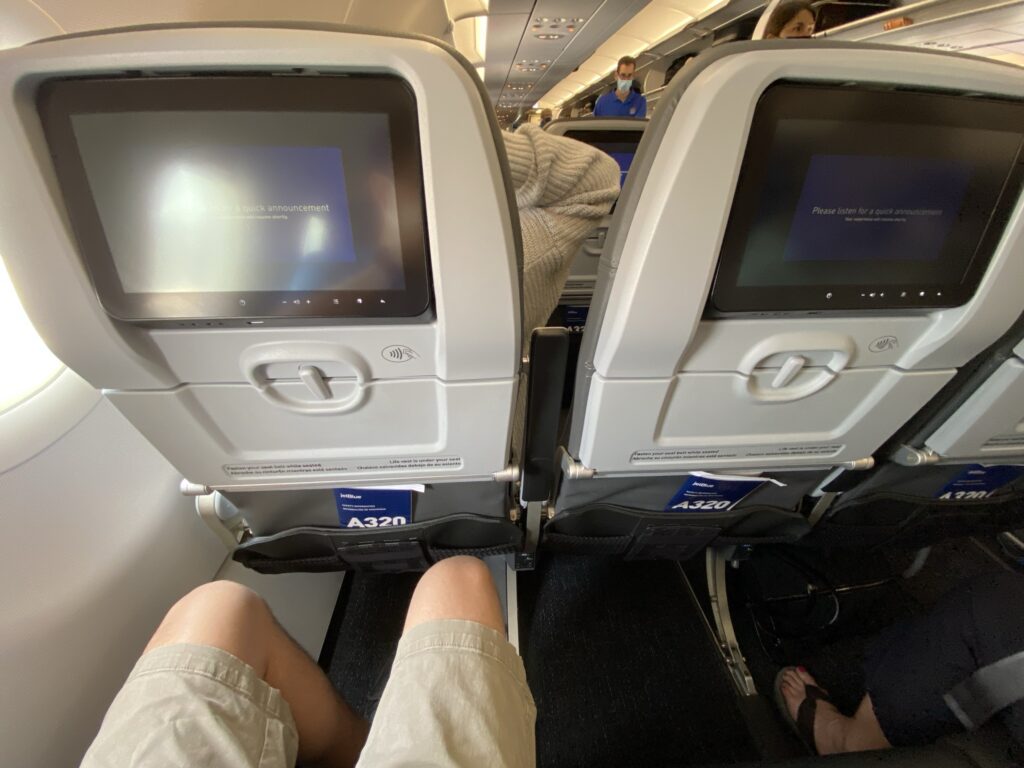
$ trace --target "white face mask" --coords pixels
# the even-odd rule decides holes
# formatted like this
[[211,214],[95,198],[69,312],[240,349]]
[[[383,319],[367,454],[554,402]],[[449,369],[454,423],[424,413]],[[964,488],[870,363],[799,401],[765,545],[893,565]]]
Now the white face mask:
[[617,89],[620,91],[626,91],[630,89],[633,82],[632,78],[628,79],[623,79],[619,78],[621,79],[617,79]]

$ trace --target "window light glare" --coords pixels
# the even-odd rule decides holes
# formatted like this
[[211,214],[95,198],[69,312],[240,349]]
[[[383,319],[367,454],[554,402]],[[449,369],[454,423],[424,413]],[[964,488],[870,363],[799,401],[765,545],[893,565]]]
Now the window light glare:
[[6,410],[32,395],[55,377],[63,367],[62,363],[51,353],[35,330],[23,309],[2,260],[0,260],[0,324],[5,330],[0,336],[0,412]]
[[481,60],[486,60],[487,33],[488,25],[488,16],[478,16],[474,18],[475,28],[475,35],[476,49],[479,54]]
[[453,23],[452,38],[456,49],[469,60],[474,67],[483,65],[486,57],[487,16],[472,16],[458,19]]

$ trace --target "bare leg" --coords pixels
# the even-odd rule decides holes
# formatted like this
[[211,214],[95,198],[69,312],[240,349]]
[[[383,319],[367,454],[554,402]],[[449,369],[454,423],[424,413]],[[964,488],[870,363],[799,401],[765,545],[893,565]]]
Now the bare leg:
[[275,620],[268,606],[255,592],[233,582],[219,581],[201,586],[184,597],[171,608],[147,646],[146,651],[162,646],[184,643],[212,646],[227,651],[251,666],[270,685],[279,690],[291,709],[298,729],[300,759],[305,763],[317,763],[327,766],[354,766],[367,737],[368,725],[337,693],[316,663],[295,643]]
[[459,556],[443,560],[431,567],[419,581],[411,601],[404,629],[406,632],[418,624],[437,619],[459,619],[473,621],[490,627],[501,633],[505,632],[504,618],[490,570],[481,560],[471,557]]
[[[891,748],[878,722],[869,696],[865,696],[853,717],[845,717],[830,703],[819,700],[816,704],[814,723],[815,746],[821,755]],[[795,719],[801,702],[806,698],[805,685],[816,685],[814,678],[802,668],[784,672],[781,689],[791,716]]]
[[476,558],[458,557],[441,560],[421,577],[411,600],[401,641],[361,760],[367,763],[394,766],[433,765],[536,767],[535,745],[536,708],[529,692],[521,659],[505,640],[503,613],[489,569]]

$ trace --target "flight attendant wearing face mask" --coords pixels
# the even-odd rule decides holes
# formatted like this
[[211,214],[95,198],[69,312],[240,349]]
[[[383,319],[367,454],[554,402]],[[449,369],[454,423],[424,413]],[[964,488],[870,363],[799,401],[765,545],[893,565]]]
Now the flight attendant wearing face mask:
[[604,94],[597,101],[593,113],[595,117],[622,117],[645,118],[647,107],[646,99],[634,86],[634,75],[636,67],[636,60],[629,56],[624,56],[618,62],[616,70],[616,89]]

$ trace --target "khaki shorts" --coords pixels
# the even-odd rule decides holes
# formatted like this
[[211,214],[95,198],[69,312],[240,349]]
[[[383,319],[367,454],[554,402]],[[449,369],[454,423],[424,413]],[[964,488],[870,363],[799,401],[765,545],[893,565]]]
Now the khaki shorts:
[[[416,764],[427,766],[535,766],[535,706],[526,681],[523,662],[502,635],[488,627],[469,621],[443,620],[418,625],[401,638],[392,670],[358,765],[367,768]],[[142,656],[116,697],[82,763],[83,768],[115,767],[214,766],[282,768],[296,765],[298,738],[290,707],[278,691],[259,678],[251,667],[225,651],[206,646],[177,645],[158,648]]]

